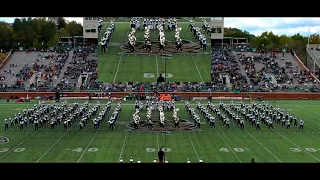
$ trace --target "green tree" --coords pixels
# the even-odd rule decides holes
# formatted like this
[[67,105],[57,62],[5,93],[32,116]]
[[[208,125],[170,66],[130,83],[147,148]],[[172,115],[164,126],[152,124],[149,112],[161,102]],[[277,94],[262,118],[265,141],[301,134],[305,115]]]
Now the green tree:
[[58,30],[63,29],[61,28],[66,28],[67,26],[67,24],[64,18],[62,17],[58,17],[57,21],[58,25]]
[[69,36],[73,37],[74,36],[82,36],[83,34],[83,26],[79,23],[76,22],[76,21],[72,21],[68,23],[66,29],[67,32]]

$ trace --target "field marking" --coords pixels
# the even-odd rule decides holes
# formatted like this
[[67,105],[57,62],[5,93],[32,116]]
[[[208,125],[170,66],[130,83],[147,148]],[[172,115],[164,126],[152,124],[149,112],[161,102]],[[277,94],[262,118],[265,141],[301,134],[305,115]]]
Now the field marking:
[[121,157],[123,152],[126,140],[128,132],[127,130],[125,136],[123,143],[120,153],[118,162],[120,162]]
[[119,69],[120,63],[122,59],[122,55],[121,53],[119,61],[118,62],[118,63],[114,77],[113,82],[115,82]]
[[158,131],[157,133],[157,145],[159,151],[160,149],[159,140]]
[[[90,141],[89,141],[87,145],[83,151],[81,155],[77,161],[77,163],[79,163],[81,159],[87,150],[93,140],[97,134],[98,132],[103,126],[102,126],[97,130],[96,130]],[[113,106],[111,106],[110,111],[105,115],[107,116],[111,110],[114,110],[113,108],[115,107]],[[99,112],[100,112],[103,110],[101,109]],[[89,132],[92,133],[92,132],[93,131]],[[109,142],[110,144],[110,141]]]
[[199,161],[200,159],[194,145],[192,141],[188,132],[187,133],[188,136],[194,151],[198,159]]
[[[318,124],[316,119],[314,119],[311,115],[311,118],[306,118],[311,120],[307,122],[311,122],[316,125],[319,126],[320,124]],[[301,107],[303,106],[295,105],[297,107],[301,109],[307,110],[308,111],[312,113],[314,113],[318,115],[320,115],[320,114],[317,113],[313,111],[311,111],[308,109]],[[293,114],[301,119],[306,119],[304,118],[300,118],[302,117],[298,114],[294,113],[291,114]],[[312,121],[313,118],[315,121]]]
[[215,128],[214,129],[217,133],[219,136],[223,141],[226,145],[227,147],[228,145],[228,147],[236,158],[237,158],[240,163],[242,163],[238,156],[237,156],[229,145],[220,134]]
[[17,145],[14,147],[10,149],[12,150],[10,150],[2,156],[1,155],[0,160],[6,156],[8,154],[14,150],[23,143],[37,133],[35,133],[34,131],[34,133],[30,135],[30,136],[26,138]]
[[307,132],[306,133],[319,140],[320,140],[320,138],[311,134],[312,133]]
[[[36,163],[38,163],[50,150],[63,138],[69,131],[65,132],[51,147],[37,160]],[[73,123],[73,124],[70,128],[71,131],[72,127],[77,123]],[[59,133],[61,133],[60,131]]]
[[245,130],[247,133],[248,134],[258,143],[267,151],[276,159],[281,163],[283,162],[276,156],[268,149],[259,141],[252,135],[246,130]]
[[301,149],[309,155],[315,159],[320,162],[320,160],[316,157],[314,156],[304,149],[300,147],[300,146],[293,142],[289,139],[284,136],[280,133],[276,131],[274,132],[276,132],[285,139],[287,140],[297,147]]
[[[157,77],[159,74],[159,67],[157,55],[156,56],[156,61],[157,73]],[[166,75],[165,74],[165,76],[166,76]]]
[[45,153],[35,162],[37,163],[51,150],[62,138],[66,135],[68,131],[66,132],[65,133],[65,134],[58,139]]
[[90,145],[92,141],[96,135],[99,129],[97,130],[96,130],[95,134],[93,136],[83,151],[81,155],[77,161],[77,163],[79,163],[81,159],[87,150]]
[[298,106],[296,107],[306,110],[315,114],[320,115],[320,114],[310,110],[301,106],[297,105],[294,106]]
[[201,82],[205,82],[204,81],[198,68],[192,55],[191,55],[193,62],[200,77],[201,81]]

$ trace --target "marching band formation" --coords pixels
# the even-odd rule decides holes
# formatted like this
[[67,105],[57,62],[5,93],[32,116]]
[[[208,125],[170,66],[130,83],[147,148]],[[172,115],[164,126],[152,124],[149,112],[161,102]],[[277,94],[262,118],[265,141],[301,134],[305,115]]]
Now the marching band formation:
[[165,128],[165,116],[164,109],[166,105],[168,111],[173,111],[173,114],[172,119],[174,126],[172,127],[180,129],[179,124],[180,124],[179,120],[178,115],[179,108],[176,108],[175,103],[170,101],[166,103],[163,101],[152,101],[140,102],[136,101],[134,106],[135,108],[135,112],[133,115],[133,126],[135,130],[139,130],[140,123],[140,119],[141,119],[139,114],[141,110],[143,110],[145,106],[147,111],[146,119],[147,117],[146,123],[146,127],[152,130],[153,130],[153,124],[152,113],[156,113],[156,110],[159,114],[159,117],[156,117],[157,120],[159,120],[159,128]]
[[[104,33],[100,43],[101,45],[101,52],[105,53],[106,49],[107,49],[107,45],[108,45],[111,38],[111,36],[115,29],[115,24],[113,20],[111,20],[110,25],[106,30]],[[103,21],[101,20],[99,20],[99,22],[98,29],[100,34],[101,28],[102,30],[102,25]],[[99,29],[100,26],[100,31]]]
[[[154,19],[145,18],[143,21],[144,35],[144,49],[148,52],[152,52],[151,45],[152,45],[150,37],[150,30],[155,30],[156,28],[159,32],[158,39],[159,43],[159,47],[158,50],[161,51],[165,51],[165,40],[164,28],[167,24],[169,32],[170,31],[175,31],[175,36],[174,40],[176,44],[176,49],[181,51],[182,52],[183,52],[182,47],[182,40],[180,36],[180,31],[183,29],[180,27],[178,27],[176,19],[168,19],[168,20],[156,18]],[[137,39],[135,35],[135,32],[140,29],[141,25],[141,22],[136,18],[132,18],[130,22],[130,27],[132,28],[132,32],[129,35],[129,40],[130,52],[135,52],[134,47],[135,43]]]
[[[222,124],[222,127],[227,127],[225,128],[230,129],[231,122],[241,129],[245,129],[245,125],[246,121],[251,127],[253,127],[259,131],[261,125],[265,125],[269,130],[274,129],[273,123],[281,124],[281,128],[290,129],[292,122],[294,127],[298,128],[299,130],[303,130],[304,126],[304,121],[300,119],[298,127],[298,122],[297,117],[292,116],[285,112],[279,108],[275,108],[271,105],[267,103],[257,104],[255,103],[251,105],[247,105],[243,103],[239,104],[234,104],[232,101],[229,106],[222,103],[216,106],[208,102],[207,107],[203,107],[198,101],[196,108],[208,123],[210,128],[215,128],[215,118]],[[200,127],[200,117],[198,116],[193,108],[192,109],[190,105],[187,101],[186,105],[186,109],[191,117],[193,117],[195,123]]]
[[[172,31],[175,32],[174,41],[176,45],[176,50],[183,52],[182,46],[183,44],[180,35],[182,28],[177,25],[177,19],[172,19],[150,18],[144,18],[142,24],[138,18],[131,18],[130,25],[131,31],[128,35],[128,43],[130,52],[135,52],[135,47],[137,39],[136,35],[136,31],[140,30],[141,26],[143,26],[144,32],[144,49],[148,52],[152,52],[151,46],[152,44],[150,37],[151,30],[156,30],[160,31],[158,37],[159,45],[158,51],[165,51],[165,38],[164,29],[167,24],[168,31]],[[106,52],[111,36],[115,29],[115,25],[114,20],[111,20],[110,26],[105,31],[100,43],[101,45],[101,52]],[[189,24],[190,29],[194,34],[195,39],[198,40],[200,45],[203,51],[206,51],[206,45],[207,41],[205,36],[200,33],[200,28],[195,26],[193,21],[190,20],[190,26]],[[208,33],[206,34],[210,34],[211,30],[210,25],[204,19],[203,21],[202,29]],[[103,29],[103,20],[98,20],[98,32],[100,33]]]
[[[5,127],[6,132],[9,128],[10,123],[10,128],[14,128],[18,123],[20,130],[24,130],[31,125],[35,126],[34,127],[35,131],[39,131],[39,128],[44,128],[48,125],[50,125],[50,130],[54,130],[61,125],[63,125],[64,130],[67,131],[71,128],[78,122],[79,124],[79,131],[83,131],[85,127],[87,127],[91,119],[93,126],[93,130],[98,130],[101,126],[106,116],[111,110],[111,102],[108,102],[104,108],[100,112],[100,104],[98,101],[90,110],[89,107],[88,102],[86,102],[80,107],[78,103],[74,103],[70,105],[65,101],[59,104],[54,101],[50,104],[45,104],[44,102],[34,105],[32,109],[23,109],[22,113],[20,112],[12,117],[14,118],[9,117],[4,119]],[[114,129],[115,125],[118,115],[121,111],[121,103],[120,101],[112,114],[109,119],[110,131]]]
[[132,30],[131,31],[128,36],[129,42],[129,48],[130,52],[135,52],[134,46],[135,46],[137,38],[136,37],[136,28],[134,27],[130,29]]
[[163,25],[159,24],[157,27],[158,31],[159,29],[159,34],[158,39],[160,42],[159,51],[163,50],[164,51],[165,51],[164,46],[165,48],[165,36],[164,32]]
[[[191,32],[193,32],[194,36],[195,39],[199,41],[199,44],[203,50],[204,51],[206,51],[206,47],[207,41],[205,35],[204,36],[201,32],[201,28],[196,26],[195,25],[193,21],[192,20],[188,21],[190,22],[189,27]],[[205,27],[208,25],[202,25]],[[207,24],[207,23],[205,20],[204,22]],[[210,30],[210,27],[209,28]]]
[[204,20],[201,21],[203,22],[202,29],[208,34],[206,35],[211,36],[211,27],[208,22],[204,19]]

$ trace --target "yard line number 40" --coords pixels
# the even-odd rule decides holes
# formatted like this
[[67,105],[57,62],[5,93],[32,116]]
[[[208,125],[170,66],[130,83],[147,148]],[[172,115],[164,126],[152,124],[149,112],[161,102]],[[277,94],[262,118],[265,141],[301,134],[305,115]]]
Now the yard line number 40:
[[307,148],[302,149],[300,148],[288,148],[293,152],[303,152],[304,150],[308,152],[312,152],[310,153],[315,152],[317,152],[319,150],[320,150],[320,149],[319,149],[309,147]]
[[[5,153],[10,151],[12,149],[8,148],[0,148],[0,153]],[[26,150],[26,148],[16,148],[11,152],[22,152]]]

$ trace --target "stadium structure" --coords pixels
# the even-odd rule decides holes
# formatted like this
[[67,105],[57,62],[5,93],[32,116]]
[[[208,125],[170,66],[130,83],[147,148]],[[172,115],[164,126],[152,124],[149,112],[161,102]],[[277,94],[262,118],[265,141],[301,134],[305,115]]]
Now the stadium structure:
[[[256,162],[290,163],[297,162],[320,162],[320,124],[318,117],[319,100],[320,96],[318,79],[307,68],[293,52],[267,52],[266,56],[259,54],[248,43],[233,44],[242,40],[227,39],[221,35],[212,35],[212,51],[211,58],[213,78],[211,82],[180,82],[146,83],[128,82],[98,83],[97,78],[97,53],[92,51],[84,44],[79,48],[63,49],[58,52],[29,52],[17,50],[1,54],[0,116],[4,123],[0,123],[0,162],[99,162],[148,163],[157,162],[157,150],[164,150],[167,163],[184,162],[198,163],[219,162],[245,163],[254,158]],[[271,73],[268,69],[274,68],[284,69],[285,71]],[[310,45],[308,51],[317,53],[316,45]],[[255,61],[247,65],[246,59]],[[226,63],[221,62],[221,57]]]

